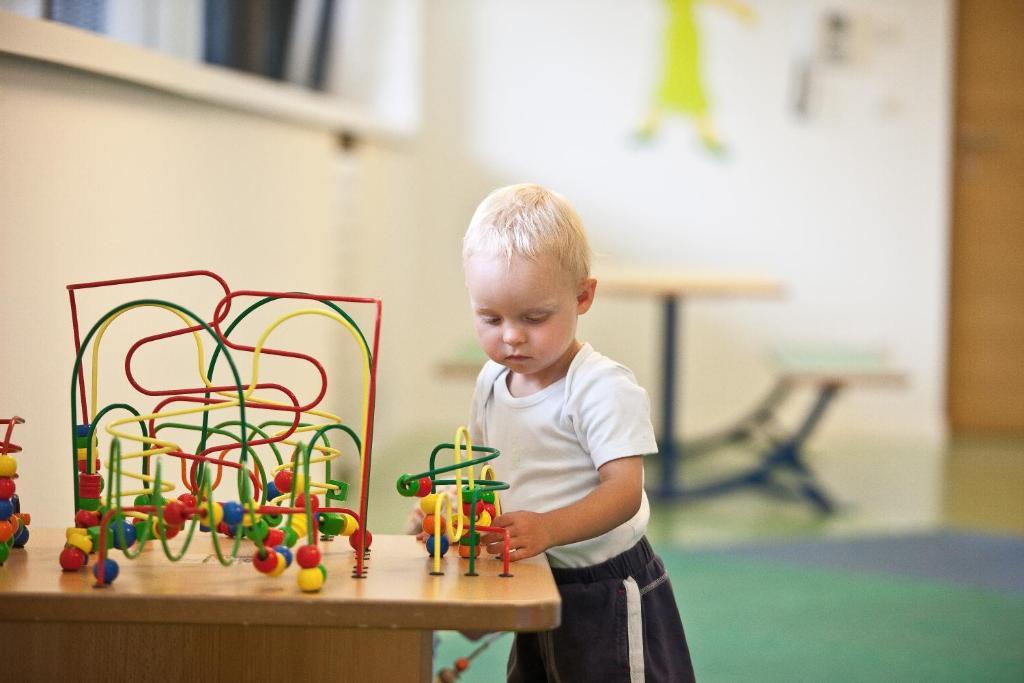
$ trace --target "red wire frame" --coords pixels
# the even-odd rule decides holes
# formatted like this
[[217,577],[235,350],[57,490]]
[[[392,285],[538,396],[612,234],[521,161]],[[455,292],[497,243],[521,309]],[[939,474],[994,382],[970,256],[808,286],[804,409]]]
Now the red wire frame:
[[[191,270],[177,272],[74,284],[68,285],[76,357],[81,351],[80,331],[75,294],[77,290],[191,277],[208,277],[216,281],[224,291],[224,296],[217,304],[211,325],[221,342],[231,349],[253,352],[255,347],[235,344],[224,337],[219,327],[229,313],[233,299],[242,296],[365,304],[375,305],[374,331],[372,343],[368,407],[364,428],[364,442],[365,454],[360,485],[360,504],[359,517],[361,524],[354,576],[360,578],[364,576],[364,563],[366,548],[369,477],[371,467],[379,345],[382,310],[382,301],[376,298],[331,296],[300,293],[251,290],[233,292],[222,277],[208,270]],[[265,444],[288,438],[298,426],[299,414],[318,404],[326,392],[326,371],[315,358],[294,352],[263,348],[260,353],[304,359],[316,367],[322,378],[321,393],[306,406],[299,406],[296,397],[284,387],[274,384],[258,384],[256,388],[272,388],[284,391],[292,400],[293,406],[282,406],[277,408],[295,413],[294,423],[287,432],[277,437],[240,444],[211,447],[199,454],[172,453],[180,457],[226,465],[223,460],[207,457],[214,451],[225,453],[231,449]],[[132,356],[143,344],[203,329],[202,325],[197,325],[143,338],[133,345],[126,356],[125,367],[127,377],[132,386],[145,395],[171,397],[160,403],[161,407],[174,400],[217,404],[218,400],[186,395],[216,391],[227,391],[237,388],[232,385],[160,391],[147,390],[135,381],[130,368]],[[83,424],[88,414],[85,390],[84,363],[79,363],[78,378]]]
[[0,419],[0,425],[7,425],[4,437],[0,444],[0,455],[17,453],[22,451],[21,447],[15,444],[11,440],[11,435],[15,425],[24,423],[26,421],[22,418],[14,415],[11,419]]

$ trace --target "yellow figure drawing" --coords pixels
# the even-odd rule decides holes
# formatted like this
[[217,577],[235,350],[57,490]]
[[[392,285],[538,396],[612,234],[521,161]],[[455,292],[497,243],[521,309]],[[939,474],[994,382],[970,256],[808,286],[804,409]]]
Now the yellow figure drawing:
[[[701,72],[700,53],[700,38],[694,6],[701,0],[665,0],[669,11],[663,56],[664,61],[662,75],[646,119],[638,132],[638,138],[645,141],[654,138],[664,113],[673,113],[692,118],[700,140],[708,150],[717,153],[724,149],[710,117],[708,100]],[[737,0],[703,0],[726,8],[746,23],[754,20],[754,13],[747,5]]]

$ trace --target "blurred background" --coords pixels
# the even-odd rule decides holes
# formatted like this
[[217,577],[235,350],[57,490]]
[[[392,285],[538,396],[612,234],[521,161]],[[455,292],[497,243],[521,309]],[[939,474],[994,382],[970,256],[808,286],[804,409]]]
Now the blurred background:
[[[657,425],[675,425],[672,482],[657,457],[649,457],[647,485],[655,494],[650,536],[670,566],[699,677],[704,680],[1023,680],[1024,676],[1024,62],[1024,5],[1014,0],[672,0],[521,2],[453,0],[0,0],[0,417],[22,416],[19,494],[39,526],[64,526],[73,515],[70,474],[52,468],[66,450],[67,385],[74,352],[64,287],[69,283],[194,268],[213,269],[234,286],[383,297],[384,309],[374,457],[374,531],[401,533],[407,510],[392,484],[466,419],[477,357],[461,274],[460,238],[477,202],[495,186],[531,180],[558,190],[576,204],[597,251],[598,303],[582,320],[581,337],[634,370],[651,395]],[[508,637],[479,654],[463,680],[500,680]],[[792,391],[765,423],[739,423],[775,385]],[[300,336],[339,368],[350,359],[322,328]],[[474,644],[446,633],[435,664],[469,653]],[[715,495],[686,495],[691,488],[738,480]],[[153,378],[172,378],[177,366],[153,361]],[[617,274],[628,270],[647,283],[630,289]],[[124,299],[88,301],[93,316]],[[200,289],[162,294],[203,299]]]

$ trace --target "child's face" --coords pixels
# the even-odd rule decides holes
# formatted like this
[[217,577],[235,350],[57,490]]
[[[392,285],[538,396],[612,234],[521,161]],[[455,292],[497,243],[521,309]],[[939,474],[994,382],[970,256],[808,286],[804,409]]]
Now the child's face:
[[575,284],[553,259],[536,262],[516,257],[509,263],[501,256],[476,255],[465,262],[466,281],[477,334],[483,349],[492,360],[508,368],[514,373],[528,377],[533,385],[546,386],[564,376],[573,357],[580,346],[575,337],[578,316],[586,312],[592,304],[596,281],[591,278]]

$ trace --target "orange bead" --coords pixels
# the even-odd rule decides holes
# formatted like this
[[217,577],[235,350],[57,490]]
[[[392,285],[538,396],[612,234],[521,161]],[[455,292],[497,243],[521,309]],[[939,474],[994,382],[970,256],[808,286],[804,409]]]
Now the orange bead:
[[[423,531],[430,535],[435,534],[435,527],[436,515],[426,515],[423,520]],[[446,522],[445,518],[442,516],[440,520],[441,533],[445,533]]]
[[17,525],[8,520],[0,521],[0,542],[6,542],[14,535],[17,530]]
[[479,557],[480,553],[480,549],[479,545],[474,548],[468,545],[460,544],[459,547],[459,556],[467,560],[470,556],[470,552],[471,548],[475,551],[473,557]]

